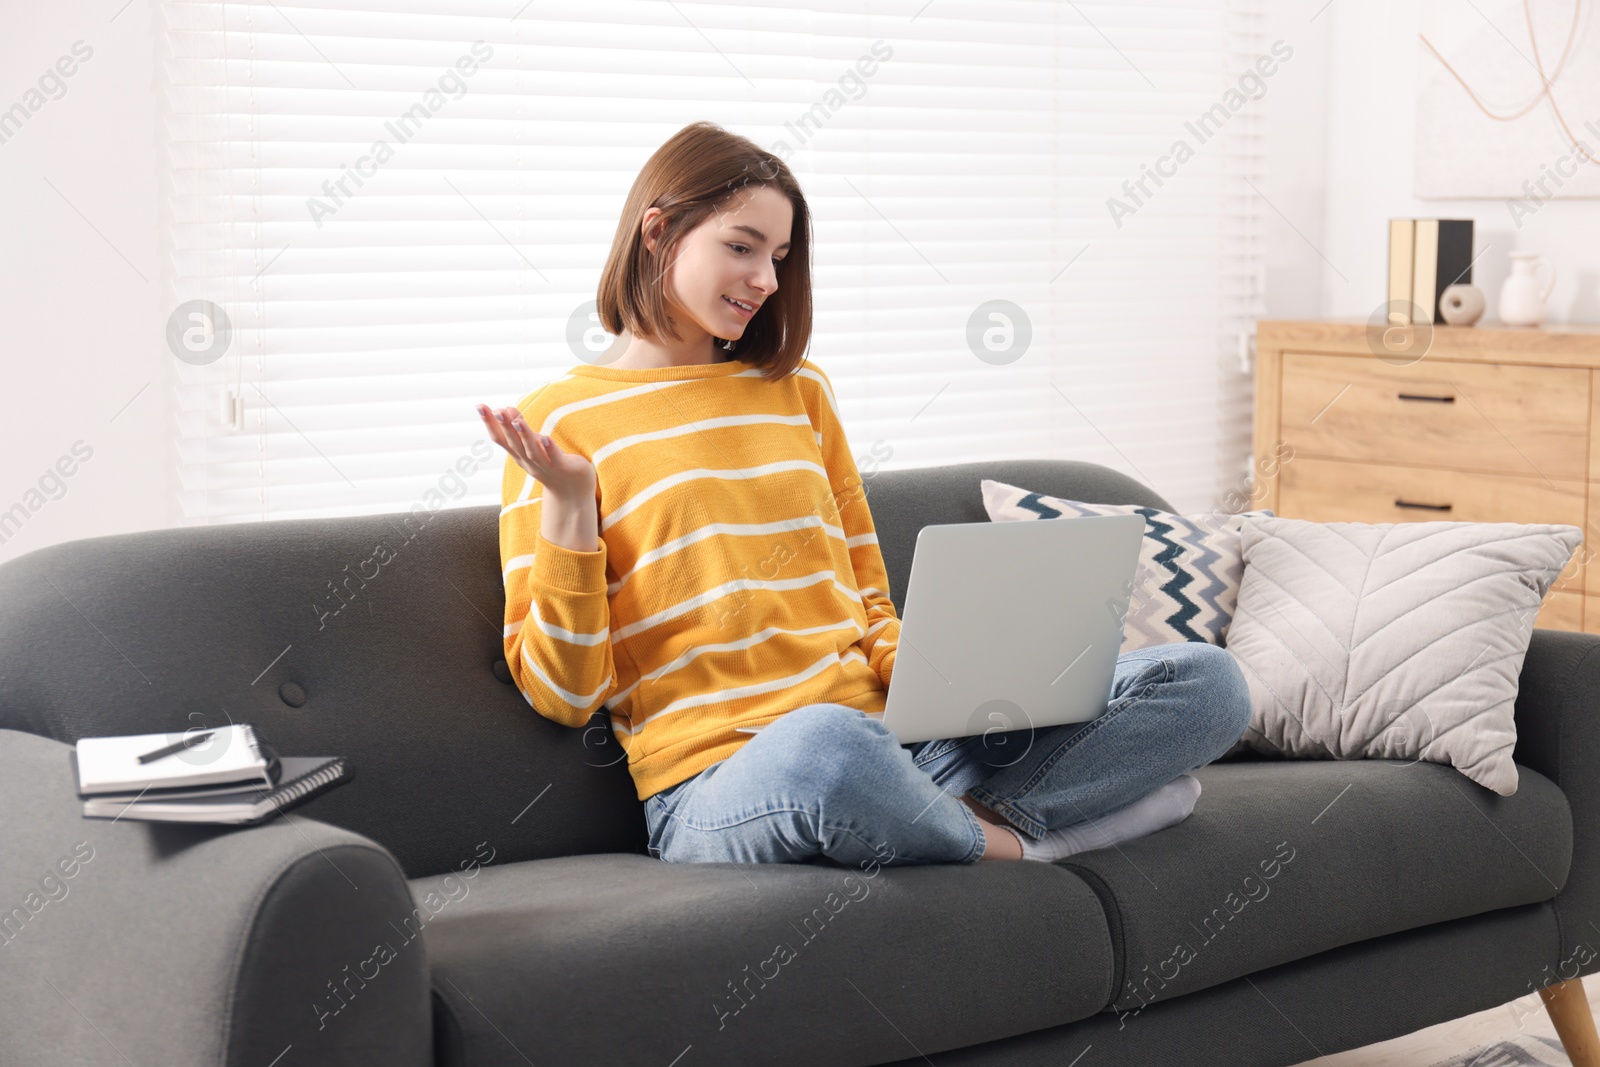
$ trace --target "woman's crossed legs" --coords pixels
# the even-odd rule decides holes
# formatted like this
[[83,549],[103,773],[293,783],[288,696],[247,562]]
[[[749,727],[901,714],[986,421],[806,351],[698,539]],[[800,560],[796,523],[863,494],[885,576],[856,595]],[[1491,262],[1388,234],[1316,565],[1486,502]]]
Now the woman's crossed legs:
[[1152,646],[1120,655],[1107,709],[1094,720],[1037,729],[1029,728],[901,745],[880,721],[846,705],[823,703],[795,709],[753,736],[735,755],[645,800],[650,852],[670,862],[816,862],[824,858],[844,865],[974,863],[986,852],[984,826],[966,798],[1032,839],[1119,810],[1223,754],[1243,733],[1249,722],[1248,686],[1232,656],[1216,645],[1192,642]]

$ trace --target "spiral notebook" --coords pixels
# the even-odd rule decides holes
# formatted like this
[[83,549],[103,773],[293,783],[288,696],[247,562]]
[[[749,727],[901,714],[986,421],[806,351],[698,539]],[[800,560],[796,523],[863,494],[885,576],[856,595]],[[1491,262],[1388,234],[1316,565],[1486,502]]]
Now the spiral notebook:
[[205,789],[186,792],[184,796],[123,794],[91,796],[83,801],[84,817],[197,823],[254,824],[301,805],[353,779],[354,769],[345,757],[281,757],[281,772],[277,785]]

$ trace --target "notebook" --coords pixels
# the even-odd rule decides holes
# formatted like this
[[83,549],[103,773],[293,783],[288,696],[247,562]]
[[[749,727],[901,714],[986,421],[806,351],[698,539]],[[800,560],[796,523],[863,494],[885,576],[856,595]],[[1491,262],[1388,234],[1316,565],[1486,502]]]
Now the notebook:
[[254,786],[226,790],[210,789],[181,796],[130,793],[92,796],[83,800],[84,817],[198,823],[253,824],[300,805],[354,779],[354,769],[344,757],[282,757],[280,781],[272,787]]
[[[228,785],[237,788],[253,785],[268,788],[280,781],[276,755],[249,724],[233,724],[208,730],[79,738],[71,754],[80,797],[122,792],[187,790],[195,786]],[[164,751],[168,754],[143,762],[138,758]]]

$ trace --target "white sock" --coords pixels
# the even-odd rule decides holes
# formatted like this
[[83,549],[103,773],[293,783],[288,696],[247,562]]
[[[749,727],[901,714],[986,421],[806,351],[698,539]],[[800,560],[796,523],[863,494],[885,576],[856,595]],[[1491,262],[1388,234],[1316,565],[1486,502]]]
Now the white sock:
[[1097,818],[1047,832],[1043,839],[1037,841],[1009,826],[1005,826],[1021,844],[1023,859],[1052,862],[1086,850],[1107,847],[1152,833],[1176,824],[1189,817],[1201,792],[1201,782],[1191,775],[1183,774],[1142,798]]

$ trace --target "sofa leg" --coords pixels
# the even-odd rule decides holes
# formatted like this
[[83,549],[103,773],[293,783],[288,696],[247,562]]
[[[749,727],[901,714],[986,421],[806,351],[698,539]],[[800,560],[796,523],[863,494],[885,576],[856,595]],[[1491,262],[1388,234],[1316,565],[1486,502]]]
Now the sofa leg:
[[1573,1067],[1600,1067],[1600,1040],[1581,977],[1539,988],[1539,994]]

